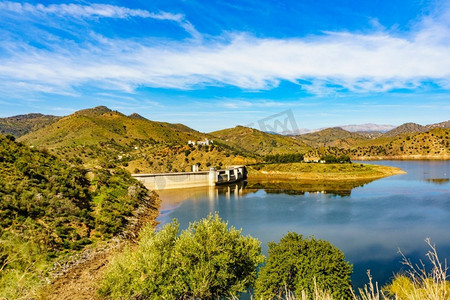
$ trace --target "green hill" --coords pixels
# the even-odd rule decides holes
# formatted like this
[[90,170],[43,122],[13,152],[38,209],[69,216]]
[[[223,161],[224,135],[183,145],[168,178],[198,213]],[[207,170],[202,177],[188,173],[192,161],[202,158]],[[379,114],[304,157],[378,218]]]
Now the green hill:
[[174,124],[150,121],[143,118],[139,118],[134,115],[129,117],[119,112],[111,110],[103,106],[78,111],[68,116],[64,117],[40,130],[34,131],[20,138],[20,140],[34,146],[43,146],[50,148],[78,145],[96,145],[100,142],[107,142],[112,140],[119,145],[133,147],[161,143],[185,144],[190,140],[202,139],[205,135],[200,133],[181,124]]
[[184,125],[150,121],[137,114],[128,116],[103,106],[82,110],[65,117],[50,125],[21,137],[19,140],[35,148],[44,148],[72,163],[82,163],[87,167],[95,167],[99,166],[109,168],[120,166],[133,173],[142,172],[156,172],[189,171],[193,164],[200,164],[200,169],[206,169],[213,166],[220,167],[228,165],[254,162],[254,154],[239,148],[231,146],[219,139],[215,139],[214,143],[203,147],[198,145],[189,146],[188,141],[203,141],[207,138],[214,139],[209,135],[198,132]]
[[261,156],[277,154],[300,153],[308,151],[310,147],[301,141],[297,140],[293,137],[274,134],[260,131],[256,129],[240,126],[213,132],[209,133],[213,136],[221,139],[233,146]]
[[0,295],[9,298],[27,298],[33,293],[33,289],[41,284],[46,277],[51,266],[54,262],[65,255],[75,252],[96,241],[108,239],[122,232],[129,222],[129,218],[138,206],[152,206],[157,199],[150,194],[144,186],[135,180],[125,171],[121,169],[111,170],[93,170],[89,173],[78,165],[70,164],[49,153],[36,150],[16,141],[11,137],[7,138],[0,135]]
[[404,133],[392,137],[388,136],[384,136],[374,139],[362,140],[348,147],[323,147],[314,149],[307,153],[306,157],[310,159],[316,159],[324,155],[329,154],[338,156],[343,155],[348,155],[354,160],[377,159],[450,159],[450,128],[440,128],[438,127],[425,132],[413,133]]
[[9,134],[18,137],[26,134],[32,131],[37,130],[57,121],[60,117],[49,115],[45,115],[37,113],[32,113],[24,115],[20,115],[4,118],[0,118],[0,134],[7,135]]
[[345,147],[350,146],[355,144],[359,141],[367,139],[367,137],[357,133],[348,131],[343,129],[339,127],[332,127],[334,128],[329,128],[315,132],[300,135],[297,138],[312,147],[325,147],[329,146],[340,147]]

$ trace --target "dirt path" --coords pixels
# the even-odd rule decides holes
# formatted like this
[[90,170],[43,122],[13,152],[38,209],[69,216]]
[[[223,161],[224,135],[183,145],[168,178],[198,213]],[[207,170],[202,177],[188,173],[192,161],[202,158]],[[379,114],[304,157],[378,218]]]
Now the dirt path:
[[158,224],[155,220],[159,213],[158,209],[160,202],[159,196],[153,193],[153,201],[152,206],[144,207],[137,211],[135,219],[131,221],[124,235],[115,238],[109,241],[106,245],[85,251],[79,258],[75,260],[76,264],[69,266],[65,272],[59,276],[44,289],[40,297],[41,299],[56,300],[86,300],[101,299],[97,293],[100,282],[105,272],[110,261],[116,254],[122,250],[124,245],[134,241],[141,227],[145,224],[151,224],[154,228]]
[[118,250],[114,249],[109,249],[102,252],[96,253],[87,260],[69,269],[65,275],[58,278],[46,288],[42,296],[42,299],[56,300],[69,299],[73,300],[92,299],[100,299],[97,295],[98,286],[101,279],[112,256]]

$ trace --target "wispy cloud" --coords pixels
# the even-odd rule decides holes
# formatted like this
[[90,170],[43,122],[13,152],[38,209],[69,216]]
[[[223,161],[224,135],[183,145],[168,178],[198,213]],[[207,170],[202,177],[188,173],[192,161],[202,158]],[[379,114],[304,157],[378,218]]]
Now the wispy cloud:
[[62,17],[85,18],[99,17],[108,18],[128,18],[132,17],[151,18],[161,20],[167,20],[179,22],[184,20],[184,16],[181,14],[174,14],[166,12],[154,13],[145,10],[128,8],[105,4],[93,4],[89,5],[69,4],[52,4],[47,6],[42,4],[19,3],[6,1],[7,2],[0,2],[0,10],[7,11],[19,14],[48,15],[53,15]]
[[[387,30],[383,30],[365,34],[346,32],[327,32],[319,36],[286,39],[260,38],[244,33],[234,33],[193,43],[185,40],[168,42],[161,44],[148,39],[135,40],[111,39],[94,34],[83,43],[62,42],[47,49],[34,48],[25,43],[18,48],[19,41],[7,41],[1,47],[7,55],[0,56],[0,76],[3,87],[19,82],[38,87],[46,86],[49,92],[66,92],[77,86],[87,85],[99,87],[106,90],[119,90],[129,92],[140,86],[161,88],[190,89],[206,86],[220,86],[229,85],[248,90],[270,89],[278,86],[281,81],[291,81],[313,94],[321,94],[329,92],[349,92],[357,93],[389,91],[395,89],[418,89],[430,82],[444,89],[449,89],[450,75],[450,24],[441,18],[426,17],[408,36],[399,36]],[[195,37],[202,37],[182,15],[167,13],[154,14],[147,11],[100,4],[86,6],[70,4],[66,5],[37,5],[2,2],[0,8],[25,14],[41,13],[82,18],[97,17],[123,18],[138,17],[175,21]],[[442,14],[447,15],[450,10],[446,9]]]
[[135,17],[142,18],[148,18],[158,20],[172,21],[175,22],[195,39],[200,39],[201,35],[190,22],[186,20],[184,15],[161,11],[156,13],[141,9],[132,9],[124,7],[106,4],[92,4],[88,5],[72,4],[52,4],[48,5],[24,3],[6,1],[4,2],[0,2],[0,9],[3,13],[8,12],[21,15],[31,15],[41,17],[66,17],[79,19],[102,18],[107,18],[126,19]]

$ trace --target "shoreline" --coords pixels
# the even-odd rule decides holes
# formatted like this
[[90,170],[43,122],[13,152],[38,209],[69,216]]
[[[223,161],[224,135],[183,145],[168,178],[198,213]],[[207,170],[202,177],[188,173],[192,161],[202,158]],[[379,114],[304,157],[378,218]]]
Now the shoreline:
[[375,161],[384,160],[403,161],[445,161],[450,160],[450,156],[429,156],[417,155],[403,156],[399,155],[401,156],[388,156],[366,157],[352,157],[352,161]]
[[[270,170],[264,170],[268,165],[263,166],[259,171],[252,167],[248,169],[248,177],[251,179],[296,179],[304,181],[316,181],[320,180],[333,181],[356,181],[382,178],[396,175],[407,174],[404,170],[396,167],[357,163],[347,164],[314,164],[314,166],[307,168],[312,164],[296,163],[289,164],[270,164],[271,168],[278,168],[284,171]],[[344,171],[337,170],[339,167]],[[290,166],[290,170],[283,170],[289,168]]]

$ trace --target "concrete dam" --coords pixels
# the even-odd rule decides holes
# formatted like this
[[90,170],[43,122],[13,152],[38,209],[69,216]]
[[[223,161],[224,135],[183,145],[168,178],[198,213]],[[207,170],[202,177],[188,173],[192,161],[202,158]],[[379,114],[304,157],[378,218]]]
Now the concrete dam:
[[245,166],[229,166],[222,170],[216,170],[212,168],[208,171],[181,172],[175,173],[165,173],[143,174],[132,174],[133,177],[140,181],[149,189],[157,190],[170,189],[195,187],[206,186],[213,186],[223,184],[238,182],[247,178],[247,170]]

